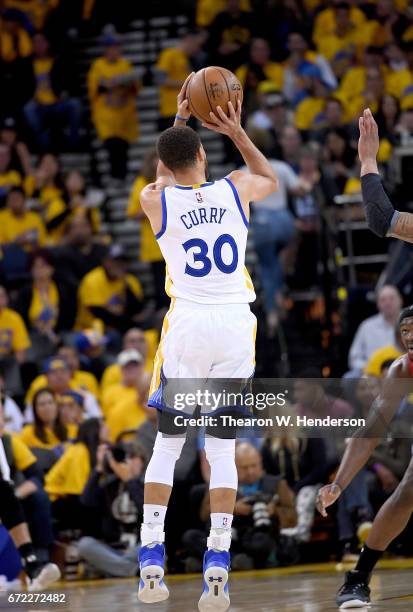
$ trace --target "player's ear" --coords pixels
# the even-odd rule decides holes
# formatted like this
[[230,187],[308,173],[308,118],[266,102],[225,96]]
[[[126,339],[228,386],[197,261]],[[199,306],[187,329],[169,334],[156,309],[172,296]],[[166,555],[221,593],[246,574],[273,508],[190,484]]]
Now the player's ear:
[[197,152],[197,161],[200,162],[204,162],[206,159],[206,154],[202,144],[201,144]]

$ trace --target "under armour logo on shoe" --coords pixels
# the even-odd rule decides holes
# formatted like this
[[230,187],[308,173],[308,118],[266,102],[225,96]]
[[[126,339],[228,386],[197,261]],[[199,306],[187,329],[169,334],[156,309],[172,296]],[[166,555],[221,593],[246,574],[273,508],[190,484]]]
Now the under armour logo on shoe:
[[154,579],[160,579],[161,576],[158,574],[153,576],[148,575],[145,577],[149,580]]
[[215,578],[213,577],[209,577],[209,582],[222,582],[222,577]]

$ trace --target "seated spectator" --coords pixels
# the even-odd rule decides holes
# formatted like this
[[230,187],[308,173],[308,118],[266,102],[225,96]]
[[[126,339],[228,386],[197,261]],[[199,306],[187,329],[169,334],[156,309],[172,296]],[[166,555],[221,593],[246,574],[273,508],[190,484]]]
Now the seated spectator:
[[[106,577],[131,577],[136,575],[137,567],[136,549],[137,529],[143,506],[143,476],[148,457],[137,442],[129,442],[123,447],[115,448],[116,454],[104,444],[98,445],[96,465],[91,474],[81,498],[82,505],[93,510],[96,520],[102,526],[98,539],[87,536],[80,539],[78,546],[80,555],[93,569],[98,571]],[[110,545],[116,542],[116,548]]]
[[14,187],[20,186],[22,182],[22,175],[14,168],[12,168],[12,159],[11,146],[1,141],[0,146],[0,203],[3,208],[7,197],[10,190]]
[[86,189],[85,178],[78,170],[73,170],[67,174],[64,183],[62,196],[52,200],[46,211],[46,223],[48,232],[53,243],[58,244],[62,239],[65,234],[68,225],[73,217],[78,216],[87,217],[91,224],[95,235],[99,233],[100,227],[100,217],[99,208],[104,198],[103,192],[95,189]]
[[296,172],[298,172],[299,166],[299,160],[301,155],[302,141],[302,137],[297,128],[292,125],[286,125],[282,131],[280,140],[281,150],[281,155],[280,159],[288,164]]
[[[139,257],[140,261],[150,264],[152,275],[152,279],[154,283],[156,306],[159,308],[167,306],[168,302],[168,298],[165,292],[165,263],[161,252],[148,219],[141,207],[140,202],[140,194],[144,187],[155,180],[158,157],[155,149],[149,149],[146,154],[142,164],[141,173],[134,182],[129,198],[127,213],[127,217],[138,221],[140,225],[140,239],[139,244],[140,252]],[[176,106],[176,99],[174,103]]]
[[92,471],[96,464],[97,449],[100,444],[108,441],[108,434],[106,426],[96,418],[85,420],[80,426],[77,439],[75,443],[68,446],[64,453],[47,474],[45,480],[45,489],[52,503],[52,513],[57,525],[58,531],[79,528],[87,532],[93,519],[81,504],[80,499]]
[[258,87],[260,108],[249,116],[247,120],[247,131],[255,129],[267,130],[271,134],[272,140],[270,154],[277,159],[281,156],[280,143],[281,136],[286,125],[290,124],[288,105],[282,94],[274,89],[273,84],[264,82]]
[[[390,94],[386,94],[380,101],[378,110],[375,117],[378,126],[381,145],[384,138],[391,144],[397,143],[397,136],[396,127],[398,124],[400,117],[400,107],[398,99]],[[383,159],[382,154],[380,161],[388,161]],[[380,154],[380,148],[379,150],[379,156]]]
[[136,72],[130,62],[121,55],[122,49],[120,36],[111,30],[103,34],[102,41],[104,48],[104,55],[94,61],[88,74],[88,90],[93,122],[99,138],[103,141],[108,152],[112,178],[120,180],[125,179],[127,172],[127,161],[129,144],[136,141],[138,137],[138,120],[136,108],[136,98],[139,87],[139,83]]
[[[317,32],[313,36],[319,53],[329,61],[334,61],[338,53],[343,52],[351,52],[354,50],[359,53],[365,46],[371,44],[372,33],[371,29],[360,23],[356,26],[352,19],[351,7],[349,3],[343,2],[336,2],[333,8],[333,28],[329,31],[324,31],[320,36]],[[316,21],[315,29],[320,26]]]
[[44,368],[44,373],[47,379],[36,379],[29,390],[27,397],[25,416],[26,421],[30,423],[33,421],[33,415],[31,403],[35,392],[39,387],[41,381],[41,387],[47,387],[54,393],[56,397],[72,390],[82,395],[84,402],[84,414],[85,418],[96,417],[100,417],[101,413],[99,405],[96,398],[72,378],[72,372],[70,367],[64,359],[58,356],[55,356],[48,359],[45,363]]
[[351,136],[344,123],[344,110],[342,102],[338,98],[330,97],[326,101],[324,110],[316,129],[311,135],[312,139],[316,140],[322,144],[324,144],[330,132],[336,130],[347,132],[348,139]]
[[79,143],[82,109],[80,101],[71,94],[73,75],[71,75],[69,62],[53,56],[50,50],[50,44],[45,35],[40,32],[33,36],[33,54],[32,67],[36,84],[31,99],[24,107],[24,113],[27,124],[34,134],[34,140],[37,148],[43,152],[49,151],[54,143],[53,133],[58,128],[64,132],[60,145],[70,149],[76,149]]
[[6,209],[0,211],[0,244],[3,246],[15,245],[29,252],[39,246],[43,246],[46,241],[46,231],[42,219],[37,213],[27,210],[27,203],[25,195],[23,191],[20,187],[13,187],[8,193],[6,201]]
[[70,390],[62,393],[57,398],[60,419],[62,423],[66,428],[69,441],[73,442],[77,439],[79,425],[84,421],[84,400],[83,396],[75,391]]
[[26,182],[32,173],[31,156],[26,143],[21,139],[18,127],[17,122],[13,116],[4,118],[0,128],[0,142],[8,147],[10,152],[10,169],[15,171],[25,178],[25,192],[26,190]]
[[363,374],[370,377],[382,377],[383,369],[383,365],[390,360],[394,360],[401,356],[405,351],[401,341],[400,328],[398,322],[395,327],[395,343],[393,344],[386,345],[374,351],[370,356],[364,369]]
[[159,111],[160,117],[158,121],[158,130],[162,131],[173,125],[176,112],[176,99],[185,80],[193,69],[198,69],[198,66],[194,65],[195,56],[199,53],[202,42],[202,36],[197,32],[188,32],[179,39],[178,44],[173,47],[167,47],[160,52],[155,68],[156,81],[159,85]]
[[147,390],[149,380],[144,371],[143,364],[143,357],[138,351],[131,349],[126,351],[122,351],[118,358],[118,363],[121,369],[122,377],[120,385],[114,385],[108,388],[102,396],[102,409],[106,419],[112,441],[116,442],[121,434],[132,430],[136,430],[146,418],[145,410],[142,405],[142,399],[144,394]]
[[64,245],[56,247],[53,252],[59,277],[75,288],[86,274],[101,265],[102,262],[107,253],[108,249],[106,245],[94,241],[93,229],[90,221],[87,217],[79,216],[75,216],[69,222],[66,229],[66,234],[62,242]]
[[50,153],[46,153],[41,157],[36,170],[27,179],[25,183],[26,194],[31,198],[34,206],[39,210],[47,212],[48,207],[55,198],[60,198],[63,192],[63,183],[61,175],[59,160],[56,156]]
[[[250,444],[245,442],[236,445],[236,462],[238,474],[238,484],[237,499],[234,510],[233,530],[236,534],[232,543],[232,568],[237,569],[246,569],[271,567],[277,564],[289,564],[294,560],[288,557],[288,551],[284,550],[279,539],[280,528],[295,526],[297,517],[294,505],[295,498],[286,481],[280,477],[268,475],[263,469],[261,457],[258,451]],[[198,530],[189,530],[184,535],[183,542],[191,557],[198,557],[206,536]],[[202,501],[200,511],[201,520],[206,524],[210,507],[208,491]]]
[[376,305],[377,303],[378,314],[368,318],[361,323],[355,335],[349,351],[349,368],[358,377],[366,366],[368,361],[371,356],[377,349],[390,345],[395,346],[395,327],[397,323],[403,301],[397,288],[390,285],[385,285],[378,291]]
[[348,136],[345,130],[338,128],[334,130],[329,130],[326,136],[323,149],[324,155],[324,161],[323,168],[325,172],[335,183],[338,193],[343,193],[345,189],[348,180],[352,175],[352,171],[355,163],[356,153],[348,143]]
[[360,61],[350,66],[343,76],[338,89],[335,94],[342,101],[345,108],[350,100],[361,95],[366,88],[366,76],[368,68],[377,68],[384,73],[383,53],[381,47],[371,46],[367,46],[364,50],[362,55],[359,59]]
[[258,106],[257,91],[259,84],[264,81],[269,81],[278,92],[283,90],[284,71],[282,65],[274,62],[270,61],[270,48],[268,42],[264,39],[260,38],[256,38],[251,41],[248,62],[237,69],[235,74],[240,81],[243,88],[244,96],[243,106],[249,112],[256,110]]
[[309,45],[303,33],[298,31],[292,31],[288,37],[288,48],[289,54],[284,64],[284,76],[283,93],[287,100],[295,106],[298,102],[303,89],[308,68],[315,66],[319,69],[322,80],[332,89],[337,88],[337,80],[329,64],[325,58],[309,50]]
[[[198,0],[196,8],[196,25],[202,27],[208,27],[217,15],[221,12],[225,10],[226,0]],[[251,4],[249,0],[240,0],[240,9],[247,12],[251,10]]]
[[241,9],[241,5],[240,0],[227,0],[225,8],[222,12],[218,13],[208,29],[209,33],[209,37],[207,43],[207,49],[209,53],[211,65],[224,66],[231,70],[235,70],[239,66],[246,61],[248,53],[248,46],[252,37],[254,28],[252,13],[248,13]]
[[385,81],[382,71],[377,67],[371,67],[366,70],[366,84],[364,89],[359,96],[353,96],[346,106],[346,121],[356,121],[363,109],[369,107],[374,114],[378,111],[380,101],[386,92]]
[[63,453],[64,448],[64,444],[68,439],[68,432],[67,428],[62,422],[59,413],[59,408],[54,394],[46,388],[36,391],[32,402],[33,414],[33,424],[26,424],[20,434],[20,439],[30,448],[40,448],[54,451],[57,457]]
[[[318,13],[315,18],[313,33],[313,40],[317,43],[322,40],[327,35],[331,35],[336,31],[337,25],[337,7],[339,7],[343,4],[342,0],[332,0],[327,7]],[[351,5],[349,8],[348,18],[352,27],[357,27],[362,25],[366,22],[366,17],[362,10],[356,6]]]
[[44,359],[54,352],[59,339],[60,332],[70,330],[73,326],[76,314],[76,302],[72,294],[66,286],[53,280],[55,271],[53,258],[48,250],[37,250],[32,253],[30,259],[30,269],[32,282],[20,290],[15,304],[16,310],[22,317],[29,331],[32,345],[30,352],[30,359],[35,362]]
[[19,366],[26,361],[27,351],[30,347],[30,339],[24,322],[20,315],[12,309],[8,308],[8,296],[4,287],[0,286],[0,364],[9,392],[13,395],[21,392],[21,383],[20,370]]
[[107,329],[121,333],[133,326],[133,322],[137,322],[141,318],[139,314],[142,310],[142,302],[143,296],[141,286],[137,278],[127,273],[127,261],[123,249],[120,245],[112,245],[106,255],[101,265],[90,272],[83,279],[78,290],[78,314],[76,324],[76,329],[80,330],[92,327],[95,319],[101,320]]
[[5,378],[1,372],[0,374],[0,401],[3,406],[3,415],[5,431],[12,433],[18,433],[23,429],[24,420],[22,412],[16,403],[7,393]]
[[297,128],[302,131],[316,130],[319,124],[322,120],[327,100],[331,91],[328,86],[322,79],[320,71],[317,67],[308,70],[308,74],[305,85],[305,96],[300,103],[296,106],[294,123]]
[[[4,451],[0,472],[0,482],[7,481],[11,483],[17,482],[18,476],[20,484],[13,485],[14,496],[20,500],[22,508],[22,513],[30,525],[30,531],[37,558],[44,564],[49,561],[49,549],[54,541],[50,503],[48,498],[43,488],[43,476],[35,457],[26,444],[15,434],[6,433],[5,428],[3,407],[0,405],[0,442]],[[4,490],[1,494],[2,502]]]
[[[142,356],[144,361],[145,373],[152,374],[153,369],[153,363],[158,343],[158,337],[154,338],[152,329],[145,332],[138,328],[132,328],[124,334],[122,345],[122,350],[137,350]],[[121,383],[121,369],[118,363],[114,363],[107,367],[103,375],[101,382],[101,390],[102,394],[110,387]]]

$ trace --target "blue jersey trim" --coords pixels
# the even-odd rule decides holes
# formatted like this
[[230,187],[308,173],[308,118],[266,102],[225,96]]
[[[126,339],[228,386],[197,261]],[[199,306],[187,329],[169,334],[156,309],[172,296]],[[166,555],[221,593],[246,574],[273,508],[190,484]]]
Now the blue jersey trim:
[[165,233],[167,224],[167,211],[166,202],[165,187],[162,191],[161,197],[162,205],[162,225],[161,230],[154,236],[157,240]]
[[178,184],[174,185],[175,188],[183,190],[192,190],[210,186],[214,184],[214,181],[210,182],[207,182],[194,185],[180,185]]
[[242,219],[247,229],[249,228],[249,223],[246,217],[236,188],[232,182],[227,176],[223,179],[228,183],[231,188]]

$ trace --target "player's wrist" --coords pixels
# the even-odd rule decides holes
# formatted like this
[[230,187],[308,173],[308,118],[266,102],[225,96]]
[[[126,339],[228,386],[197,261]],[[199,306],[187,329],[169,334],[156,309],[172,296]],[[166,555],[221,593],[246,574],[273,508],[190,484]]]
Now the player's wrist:
[[379,174],[378,168],[377,161],[375,157],[371,157],[364,159],[361,163],[361,170],[360,175],[363,176],[366,174],[374,173]]
[[340,496],[343,491],[344,487],[337,481],[333,481],[331,484],[331,486],[337,487],[339,491],[339,495],[340,493]]
[[174,124],[183,125],[185,125],[187,122],[189,118],[189,116],[186,117],[185,114],[181,114],[178,112],[175,116],[175,120]]

